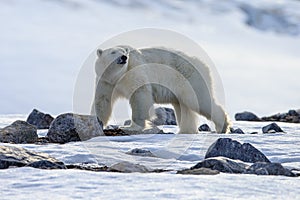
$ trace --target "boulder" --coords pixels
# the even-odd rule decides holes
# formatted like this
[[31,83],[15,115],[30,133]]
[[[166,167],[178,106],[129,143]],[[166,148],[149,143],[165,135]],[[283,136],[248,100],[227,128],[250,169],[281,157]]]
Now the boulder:
[[220,138],[210,146],[207,151],[205,157],[206,158],[216,157],[221,156],[233,159],[237,159],[245,162],[249,162],[253,163],[258,162],[270,162],[266,156],[261,152],[253,146],[251,144],[247,143],[242,144],[239,142],[230,138]]
[[145,166],[128,162],[126,161],[125,161],[115,164],[108,168],[108,171],[117,172],[130,173],[137,172],[142,173],[151,172]]
[[129,126],[131,124],[131,120],[127,120],[124,122],[124,126]]
[[246,111],[241,113],[236,113],[235,116],[235,120],[238,121],[261,121],[261,119],[255,115],[255,114],[251,112]]
[[189,169],[186,174],[190,173],[197,174],[197,172],[193,173],[194,170],[206,168],[217,171],[225,173],[251,174],[262,175],[279,175],[292,177],[299,176],[290,170],[286,168],[285,168],[279,163],[274,163],[258,162],[251,165],[248,163],[243,162],[239,160],[236,160],[223,157],[214,157],[212,158],[208,158],[200,162],[194,166]]
[[15,144],[22,143],[34,143],[38,140],[37,129],[36,127],[24,121],[18,120],[17,120],[10,125],[1,129],[0,130],[0,142],[9,143],[17,143]]
[[158,126],[161,125],[176,125],[176,119],[175,114],[173,109],[164,107],[160,107],[155,109],[156,118],[153,121],[154,125]]
[[215,157],[213,158],[208,158],[200,162],[191,168],[191,170],[197,169],[200,168],[207,168],[221,172],[226,173],[244,173],[249,165],[241,161],[237,160],[235,160],[223,157]]
[[268,125],[263,127],[262,130],[263,133],[271,133],[284,132],[276,123],[272,123]]
[[69,113],[65,113],[67,114],[62,114],[60,115],[51,123],[47,136],[48,137],[50,142],[63,144],[64,143],[78,141],[91,139],[91,138],[104,135],[102,128],[102,122],[98,121],[97,117],[95,116],[85,115],[81,115]]
[[292,172],[292,171],[288,169],[283,167],[280,163],[263,163],[259,162],[251,165],[245,172],[246,173],[261,175],[280,175],[293,177],[297,175]]
[[202,124],[204,125],[199,126],[198,130],[201,132],[211,132],[211,131],[210,127],[206,124]]
[[20,147],[8,146],[0,146],[0,169],[5,169],[11,167],[21,167],[26,166],[43,169],[65,169],[65,164],[60,161],[44,153],[39,153],[31,151],[25,149]]
[[35,109],[29,114],[29,115],[26,121],[28,123],[33,125],[37,127],[37,129],[49,129],[51,123],[54,119],[51,115],[43,113]]
[[230,133],[237,134],[245,134],[242,129],[238,128],[237,129],[231,128],[230,129]]

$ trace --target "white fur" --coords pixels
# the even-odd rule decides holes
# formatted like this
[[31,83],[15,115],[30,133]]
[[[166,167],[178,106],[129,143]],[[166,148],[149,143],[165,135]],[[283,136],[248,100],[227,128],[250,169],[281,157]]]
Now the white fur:
[[[120,46],[96,52],[98,56],[95,66],[97,76],[96,81],[96,89],[94,102],[92,110],[94,109],[98,117],[106,126],[112,111],[113,104],[117,98],[122,97],[129,99],[132,110],[132,124],[128,127],[124,127],[130,130],[143,130],[146,126],[146,122],[151,117],[149,113],[151,107],[156,103],[165,103],[172,104],[175,110],[176,116],[180,129],[179,133],[197,133],[197,113],[206,117],[214,122],[218,132],[228,132],[229,126],[229,120],[223,108],[217,104],[214,98],[210,69],[205,64],[195,57],[191,57],[181,52],[172,49],[160,48],[156,48],[134,49],[128,46]],[[127,57],[126,63],[120,64],[122,55]]]

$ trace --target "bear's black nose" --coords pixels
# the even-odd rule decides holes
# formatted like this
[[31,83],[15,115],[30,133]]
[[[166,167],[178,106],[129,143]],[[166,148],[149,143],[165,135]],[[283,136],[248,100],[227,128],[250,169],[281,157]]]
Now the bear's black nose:
[[126,61],[127,60],[127,56],[123,55],[122,54],[121,59],[122,61]]

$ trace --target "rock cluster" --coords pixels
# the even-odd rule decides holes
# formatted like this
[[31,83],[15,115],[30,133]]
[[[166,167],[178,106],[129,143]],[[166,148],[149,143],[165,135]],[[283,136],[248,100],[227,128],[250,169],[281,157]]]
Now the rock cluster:
[[300,111],[298,110],[290,110],[286,113],[280,113],[269,116],[264,117],[260,118],[258,116],[251,112],[245,111],[246,112],[236,113],[235,116],[235,120],[240,121],[270,121],[285,122],[296,123],[300,123]]
[[43,169],[65,169],[66,167],[63,163],[56,159],[48,155],[43,153],[39,153],[27,150],[23,148],[10,146],[0,146],[0,169],[5,169],[11,167],[22,167],[26,166]]
[[207,174],[214,174],[214,171],[226,173],[252,174],[261,175],[280,175],[294,177],[299,175],[294,173],[288,169],[283,167],[280,163],[271,163],[266,156],[250,144],[246,143],[242,144],[237,141],[233,140],[229,138],[220,138],[214,143],[210,146],[205,156],[205,159],[189,169],[182,170],[176,173],[185,174],[201,174],[206,169],[215,170],[213,171],[208,171]]
[[290,110],[286,113],[280,113],[265,117],[262,117],[261,120],[264,121],[272,121],[285,122],[296,123],[300,123],[300,112],[295,110]]

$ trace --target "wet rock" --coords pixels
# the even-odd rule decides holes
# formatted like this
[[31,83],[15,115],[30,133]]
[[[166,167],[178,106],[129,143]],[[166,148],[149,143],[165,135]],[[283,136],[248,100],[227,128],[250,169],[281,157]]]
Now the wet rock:
[[140,156],[151,157],[155,157],[152,153],[151,151],[137,148],[131,150],[127,152],[126,153],[126,154]]
[[10,125],[2,129],[0,129],[0,142],[9,143],[34,143],[37,141],[38,137],[37,132],[37,128],[34,126],[24,121],[19,120],[17,121],[16,121]]
[[91,139],[91,138],[99,136],[104,135],[102,128],[102,122],[99,122],[96,116],[85,115],[81,115],[69,113],[64,114],[60,115],[51,123],[47,136],[48,137],[50,142],[55,143],[59,143],[63,144],[64,143],[78,141]]
[[164,107],[160,107],[155,109],[155,113],[157,117],[157,118],[153,120],[154,125],[158,126],[161,125],[176,125],[176,119],[175,114],[173,109]]
[[263,127],[262,129],[263,133],[271,133],[284,132],[276,123],[272,123],[268,125]]
[[27,123],[31,124],[37,127],[37,129],[49,129],[51,123],[54,119],[51,115],[43,113],[35,109],[30,113],[30,114],[27,119]]
[[246,173],[256,174],[259,175],[280,175],[293,177],[298,176],[292,172],[292,171],[288,169],[283,167],[280,163],[263,163],[257,162],[259,163],[255,163],[248,168],[247,169],[245,172]]
[[241,113],[236,113],[235,116],[235,120],[238,121],[261,121],[261,119],[255,115],[255,114],[251,112],[246,111]]
[[44,153],[39,153],[31,151],[25,149],[20,147],[6,146],[0,146],[0,169],[5,169],[11,167],[19,167],[28,166],[36,168],[45,169],[65,169],[65,164],[60,161]]
[[202,124],[204,125],[199,126],[198,130],[201,132],[211,132],[211,131],[210,127],[206,124]]
[[207,168],[221,172],[228,173],[244,173],[249,165],[241,161],[237,160],[235,160],[223,157],[215,157],[213,158],[208,158],[200,162],[191,168],[191,170],[197,169],[200,168]]
[[230,133],[237,134],[245,134],[242,129],[238,128],[237,129],[231,128],[230,129]]
[[221,156],[233,159],[237,159],[245,162],[249,162],[253,163],[258,162],[270,162],[266,156],[261,152],[253,146],[251,144],[247,143],[242,144],[239,142],[230,138],[220,138],[210,146],[206,153],[205,158],[208,158]]
[[194,175],[215,175],[220,173],[219,171],[210,169],[208,168],[204,168],[204,167],[202,168],[190,169],[186,169],[178,171],[177,174],[181,174]]
[[131,173],[136,172],[143,173],[150,172],[150,170],[145,167],[145,166],[124,161],[125,162],[122,162],[115,164],[108,168],[108,171],[116,172]]

